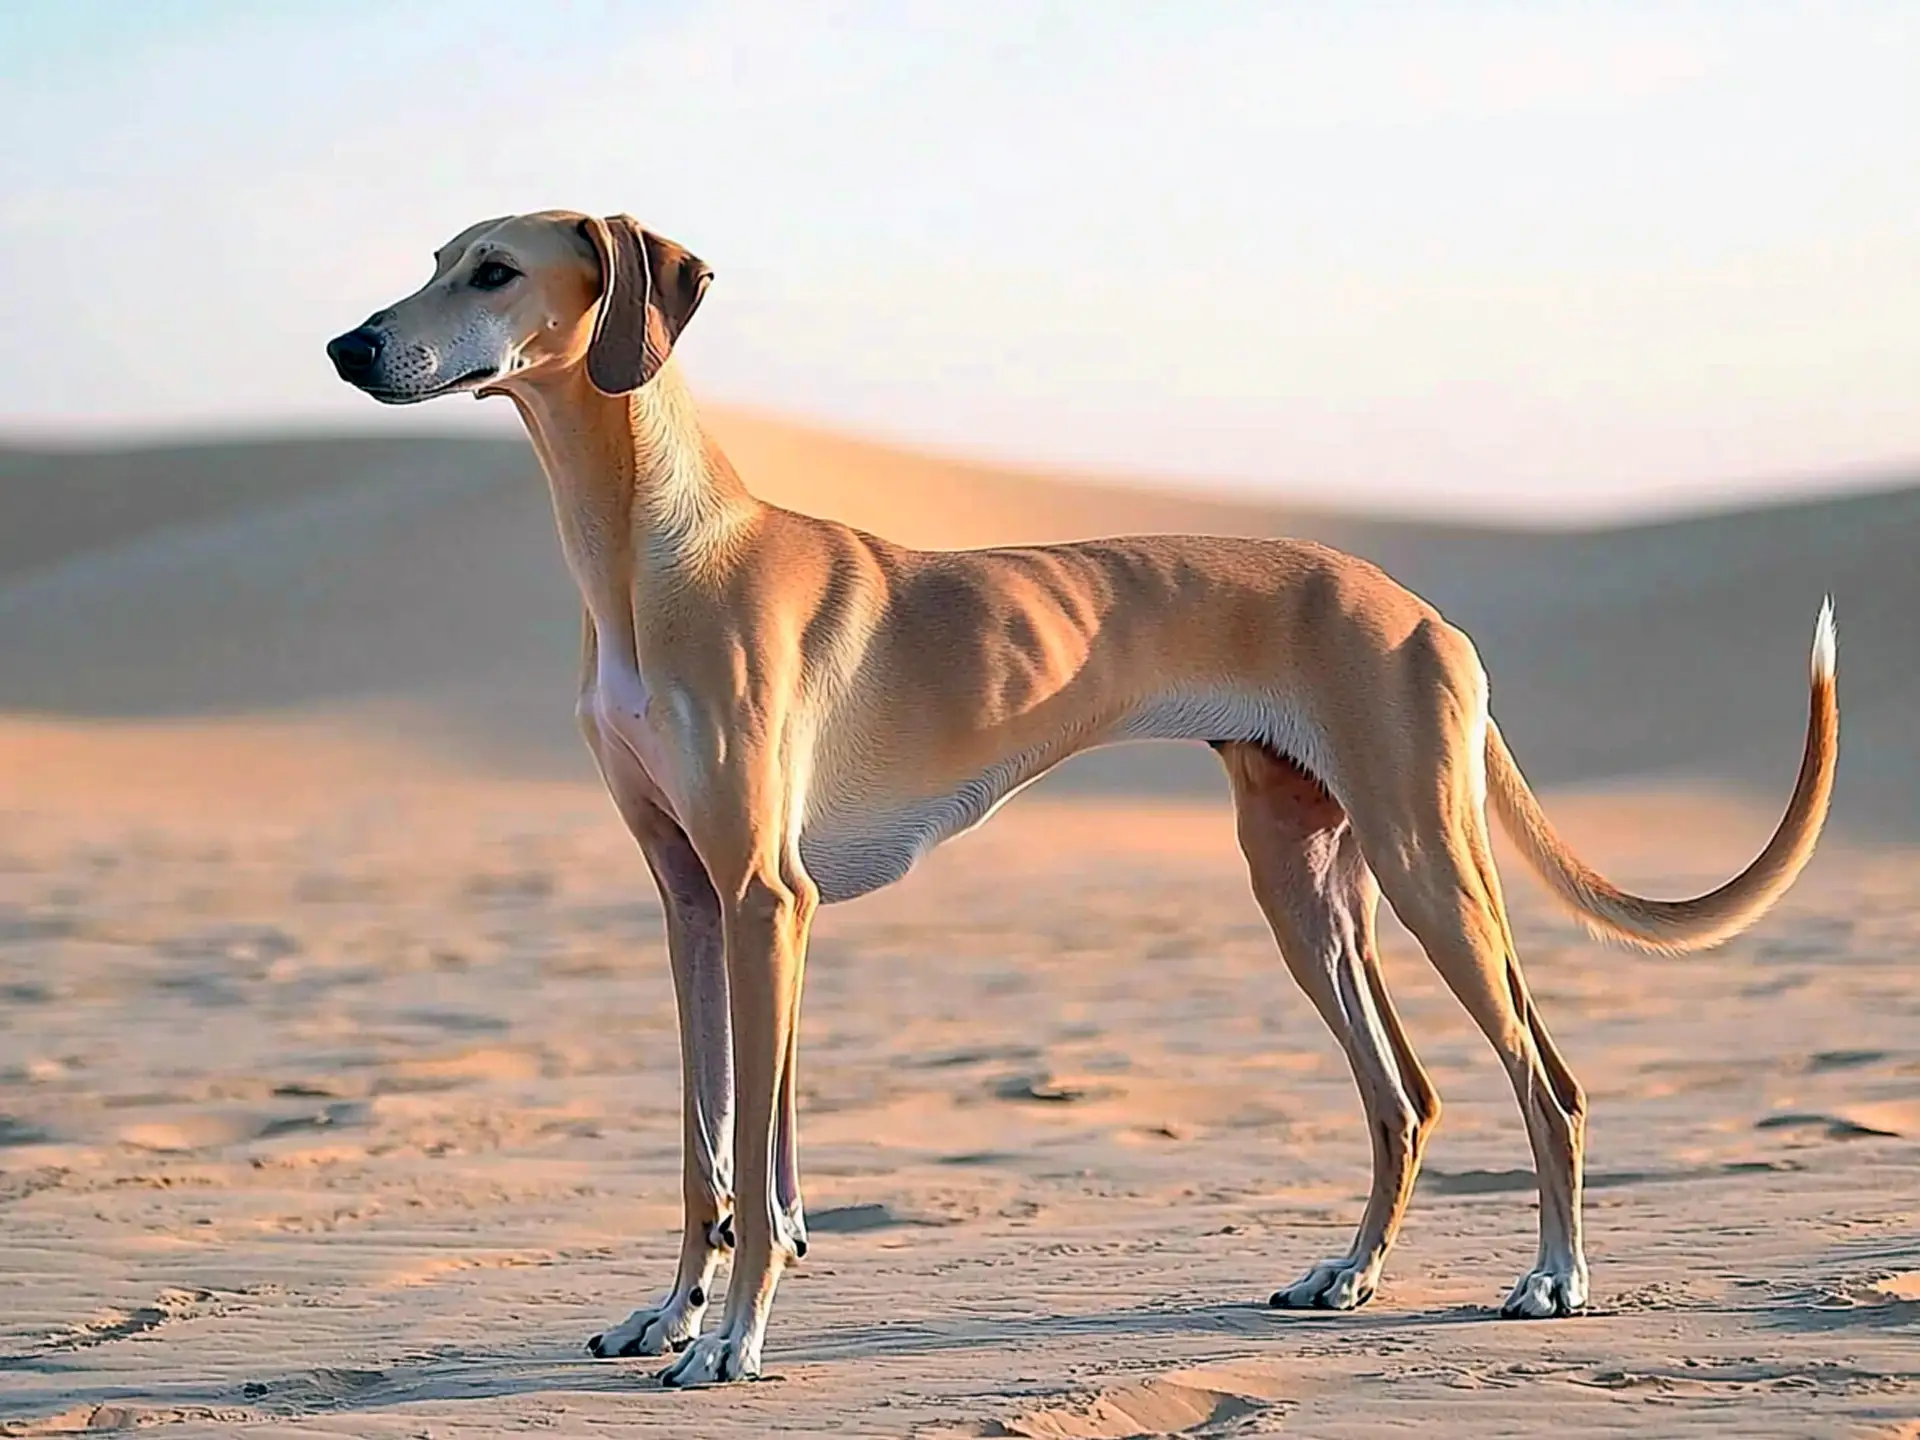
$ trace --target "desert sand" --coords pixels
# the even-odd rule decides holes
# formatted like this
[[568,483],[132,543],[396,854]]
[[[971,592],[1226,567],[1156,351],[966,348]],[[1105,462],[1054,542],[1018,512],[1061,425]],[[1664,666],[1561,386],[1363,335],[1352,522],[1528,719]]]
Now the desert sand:
[[1448,1107],[1379,1298],[1355,1316],[1271,1313],[1266,1293],[1345,1245],[1367,1190],[1367,1145],[1344,1062],[1282,967],[1245,887],[1224,794],[1205,752],[1123,749],[1074,766],[888,891],[822,915],[809,969],[800,1085],[812,1252],[783,1285],[761,1384],[686,1395],[659,1390],[649,1362],[591,1361],[582,1342],[665,1286],[678,1237],[677,1058],[658,903],[570,731],[575,617],[541,488],[523,446],[452,441],[302,442],[0,458],[0,1435],[161,1426],[168,1435],[476,1436],[506,1434],[1030,1436],[1500,1434],[1920,1435],[1920,853],[1912,640],[1920,492],[1898,491],[1593,534],[1503,533],[1082,486],[901,453],[752,416],[721,414],[722,439],[761,493],[927,544],[1149,529],[1314,533],[1383,560],[1480,639],[1504,728],[1569,836],[1619,879],[1663,894],[1703,889],[1742,865],[1770,828],[1797,758],[1807,633],[1822,590],[1840,601],[1844,768],[1834,831],[1802,883],[1761,927],[1715,953],[1678,959],[1627,954],[1586,939],[1507,858],[1508,891],[1534,992],[1591,1095],[1591,1315],[1551,1324],[1500,1322],[1494,1307],[1533,1255],[1534,1209],[1522,1127],[1493,1056],[1402,931],[1384,935],[1389,980]]

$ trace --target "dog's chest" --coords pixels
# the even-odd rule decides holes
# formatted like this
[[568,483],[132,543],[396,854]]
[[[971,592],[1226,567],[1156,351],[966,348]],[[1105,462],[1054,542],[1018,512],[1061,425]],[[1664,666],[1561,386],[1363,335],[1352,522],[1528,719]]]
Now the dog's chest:
[[682,767],[677,762],[669,732],[673,727],[668,690],[650,687],[638,666],[623,662],[603,646],[600,650],[592,690],[582,698],[582,719],[591,722],[599,738],[598,749],[605,779],[617,799],[636,798],[660,805],[678,820],[685,800]]

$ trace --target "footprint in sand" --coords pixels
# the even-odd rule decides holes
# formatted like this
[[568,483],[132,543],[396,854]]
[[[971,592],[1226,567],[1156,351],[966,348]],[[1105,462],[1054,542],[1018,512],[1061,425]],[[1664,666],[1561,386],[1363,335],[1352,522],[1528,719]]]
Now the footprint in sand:
[[1094,1099],[1108,1098],[1116,1092],[1111,1086],[1082,1084],[1058,1079],[1048,1071],[1005,1076],[993,1083],[992,1092],[996,1098],[1009,1101],[1064,1105]]
[[1788,1112],[1765,1117],[1755,1123],[1755,1129],[1766,1131],[1821,1132],[1826,1139],[1845,1140],[1872,1138],[1898,1138],[1900,1132],[1883,1128],[1841,1115],[1807,1112]]
[[201,1290],[169,1289],[160,1292],[152,1305],[129,1310],[111,1309],[51,1337],[52,1348],[62,1350],[85,1349],[141,1335],[171,1321],[189,1317],[212,1298],[212,1292]]
[[356,1102],[334,1102],[295,1114],[271,1115],[249,1110],[212,1109],[182,1112],[167,1117],[134,1122],[119,1129],[118,1141],[140,1149],[163,1153],[178,1153],[213,1149],[291,1134],[345,1127],[365,1119],[367,1106]]
[[1892,1302],[1920,1303],[1920,1271],[1910,1271],[1887,1277],[1874,1283],[1872,1289]]
[[1826,1295],[1826,1302],[1833,1308],[1869,1308],[1896,1307],[1903,1315],[1908,1313],[1908,1306],[1920,1311],[1920,1271],[1905,1271],[1873,1279],[1845,1281]]

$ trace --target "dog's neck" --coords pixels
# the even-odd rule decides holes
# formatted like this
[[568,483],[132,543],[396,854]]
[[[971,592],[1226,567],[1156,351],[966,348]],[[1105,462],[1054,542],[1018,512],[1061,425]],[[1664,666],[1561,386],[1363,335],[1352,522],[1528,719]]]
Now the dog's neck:
[[502,386],[516,403],[549,482],[563,550],[590,611],[601,624],[630,613],[635,592],[691,579],[722,565],[744,526],[761,507],[700,427],[694,403],[674,361],[669,360],[645,386],[627,395],[607,395],[594,388],[581,365],[536,382]]

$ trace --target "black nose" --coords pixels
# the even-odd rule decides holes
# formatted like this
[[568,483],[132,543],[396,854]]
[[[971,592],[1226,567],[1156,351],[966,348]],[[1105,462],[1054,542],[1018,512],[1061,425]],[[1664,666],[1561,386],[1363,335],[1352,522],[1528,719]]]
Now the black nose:
[[379,357],[382,342],[380,335],[363,327],[337,337],[328,343],[327,352],[341,378],[355,383],[366,377]]

